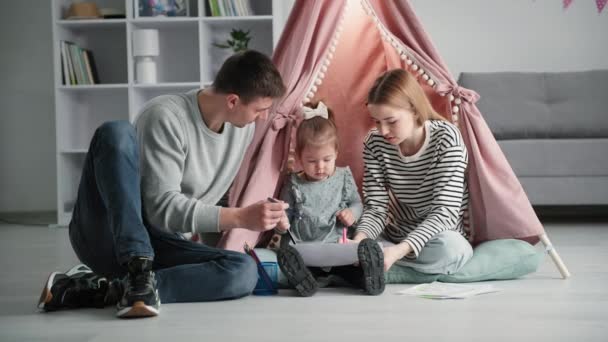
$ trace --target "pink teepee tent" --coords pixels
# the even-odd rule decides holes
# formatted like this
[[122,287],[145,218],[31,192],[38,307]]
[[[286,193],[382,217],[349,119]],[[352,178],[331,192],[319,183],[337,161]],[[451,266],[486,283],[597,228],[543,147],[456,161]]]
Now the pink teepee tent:
[[[534,243],[542,240],[564,278],[569,274],[546,235],[521,186],[475,104],[479,96],[473,91],[459,87],[426,34],[408,2],[404,0],[298,0],[295,4],[275,52],[273,59],[284,79],[287,89],[286,95],[277,105],[274,113],[268,121],[257,125],[254,139],[231,191],[231,206],[243,206],[277,194],[287,167],[293,132],[297,126],[302,103],[322,99],[334,110],[342,144],[338,164],[350,166],[360,186],[363,171],[362,152],[363,137],[372,126],[365,104],[366,94],[376,77],[388,69],[403,68],[415,75],[423,86],[435,109],[459,127],[467,145],[469,156],[468,182],[470,191],[469,229],[473,245],[485,241],[504,238],[518,238]],[[245,242],[254,245],[260,240],[259,234],[245,229],[235,229],[222,237],[220,247],[241,251]]]

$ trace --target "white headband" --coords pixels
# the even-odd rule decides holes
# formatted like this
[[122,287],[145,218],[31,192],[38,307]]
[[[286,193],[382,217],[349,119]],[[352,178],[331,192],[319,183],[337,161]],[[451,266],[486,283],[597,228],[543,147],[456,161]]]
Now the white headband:
[[306,106],[302,107],[303,113],[303,119],[306,120],[310,119],[314,117],[319,116],[325,119],[329,119],[328,110],[327,106],[322,102],[318,102],[317,108],[311,108]]

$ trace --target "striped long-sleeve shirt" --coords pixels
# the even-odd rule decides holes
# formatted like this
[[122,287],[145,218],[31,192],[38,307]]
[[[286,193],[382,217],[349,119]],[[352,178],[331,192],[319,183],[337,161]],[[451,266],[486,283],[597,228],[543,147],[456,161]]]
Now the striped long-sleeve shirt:
[[414,255],[408,254],[408,258],[417,257],[422,249],[433,236],[445,230],[455,230],[466,236],[463,224],[463,218],[468,206],[468,191],[465,176],[468,158],[466,149],[458,129],[450,123],[443,121],[430,120],[425,123],[425,141],[419,151],[411,156],[403,156],[398,146],[391,145],[374,129],[369,132],[364,143],[364,178],[363,182],[364,202],[364,212],[356,229],[371,238],[376,238],[382,233],[390,242],[397,243],[405,241],[411,245]]

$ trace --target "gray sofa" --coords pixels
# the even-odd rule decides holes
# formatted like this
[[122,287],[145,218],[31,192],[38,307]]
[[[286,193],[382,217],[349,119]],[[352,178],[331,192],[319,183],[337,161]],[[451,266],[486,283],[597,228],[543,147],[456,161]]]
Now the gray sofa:
[[459,85],[477,91],[481,97],[477,105],[523,186],[532,204],[537,206],[570,205],[608,205],[608,70],[577,72],[543,73],[520,73],[508,72],[486,73],[462,73],[459,79]]

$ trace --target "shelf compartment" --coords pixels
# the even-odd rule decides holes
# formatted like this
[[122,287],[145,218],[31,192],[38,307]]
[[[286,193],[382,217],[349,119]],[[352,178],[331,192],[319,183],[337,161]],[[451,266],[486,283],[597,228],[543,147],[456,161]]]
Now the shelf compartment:
[[58,159],[59,161],[59,165],[58,172],[62,175],[57,179],[59,180],[58,193],[58,197],[60,200],[58,203],[58,220],[60,225],[65,225],[69,223],[76,199],[81,176],[86,156],[86,154],[61,154]]
[[[54,0],[53,3],[54,18],[56,18],[56,22],[67,22],[74,23],[74,25],[87,24],[97,25],[97,23],[102,21],[106,22],[117,22],[121,20],[124,22],[125,19],[101,19],[103,18],[95,19],[66,19],[69,9],[72,4],[78,1],[70,0]],[[111,8],[116,9],[126,14],[126,4],[125,0],[95,0],[95,4],[96,4],[99,10],[106,8]]]
[[57,127],[58,151],[76,151],[87,150],[91,139],[96,129],[104,122],[114,120],[128,120],[128,89],[104,89],[93,91],[67,91],[59,92],[56,99],[57,105]]
[[[151,19],[158,18],[159,20],[168,19],[172,20],[175,19],[188,18],[197,17],[199,14],[198,4],[199,0],[186,0],[188,3],[188,14],[185,16],[168,16],[164,15],[150,16],[151,15],[143,16],[139,16],[139,7],[138,5],[140,1],[149,1],[147,0],[129,0],[129,2],[133,4],[133,17],[137,19],[145,19],[149,18]],[[203,0],[201,1],[207,1]]]
[[[189,20],[188,25],[168,26],[159,31],[159,47],[160,55],[154,58],[157,69],[157,79],[158,83],[168,83],[175,82],[179,83],[188,82],[199,82],[200,70],[199,51],[198,47],[199,37],[198,22],[194,21],[192,26]],[[132,30],[150,28],[149,23],[133,23]],[[134,75],[134,84],[137,84],[137,75]]]
[[[250,7],[253,13],[252,17],[253,16],[272,16],[272,0],[249,0]],[[215,17],[211,16],[211,10],[209,0],[202,0],[204,9],[205,9],[205,14],[200,14],[206,18],[243,18],[243,16],[217,16]]]
[[225,44],[226,40],[230,38],[230,32],[234,29],[238,29],[250,32],[251,39],[248,48],[259,51],[271,56],[273,48],[273,24],[272,20],[225,20],[224,16],[219,20],[210,20],[206,18],[201,26],[201,42],[200,46],[201,62],[208,66],[201,74],[201,80],[206,83],[213,81],[217,72],[223,63],[233,52],[229,49],[222,49],[212,45],[215,43]]
[[[63,25],[58,28],[58,36],[63,40],[73,42],[81,48],[90,50],[92,52],[97,71],[99,77],[100,85],[107,84],[125,84],[128,82],[127,71],[127,52],[126,25],[118,26],[111,25],[106,27],[92,26],[77,26]],[[59,48],[60,41],[55,41]],[[60,49],[58,48],[56,52],[60,54]],[[60,64],[58,70],[62,70]],[[58,57],[59,64],[61,59]]]

